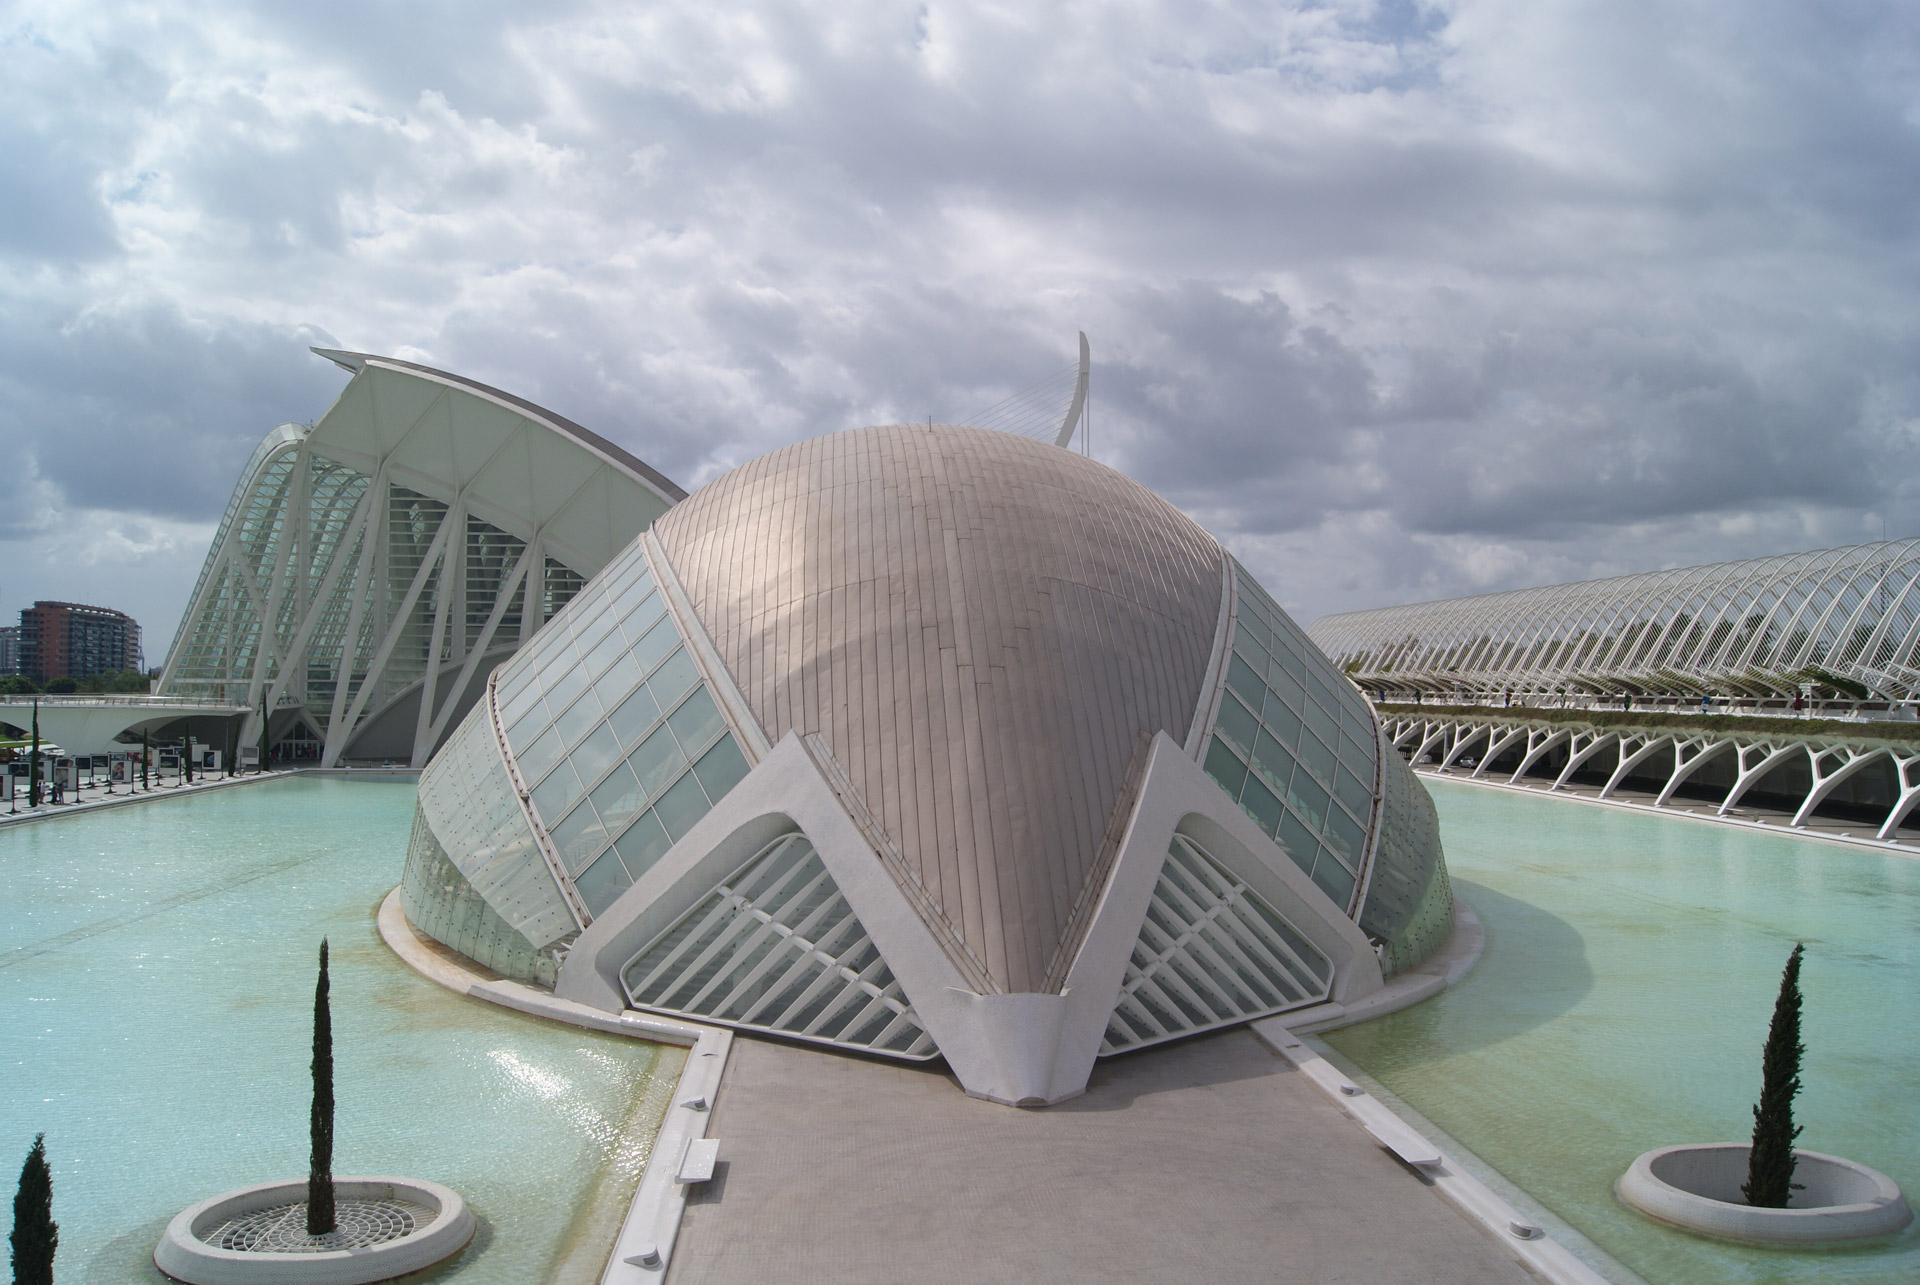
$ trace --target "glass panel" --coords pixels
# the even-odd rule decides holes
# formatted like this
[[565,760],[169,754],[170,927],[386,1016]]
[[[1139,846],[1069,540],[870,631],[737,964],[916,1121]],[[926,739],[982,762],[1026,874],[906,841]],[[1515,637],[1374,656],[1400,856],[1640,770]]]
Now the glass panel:
[[1257,713],[1264,701],[1265,691],[1264,683],[1238,655],[1230,657],[1227,685],[1246,701],[1247,705]]
[[598,678],[618,658],[626,653],[627,646],[626,641],[617,630],[613,630],[587,655],[584,662],[590,676]]
[[543,649],[540,673],[536,684],[544,690],[551,690],[577,662],[577,656],[565,631],[556,630],[556,637],[550,646]]
[[1267,650],[1249,633],[1243,621],[1236,629],[1233,644],[1233,651],[1242,656],[1250,667],[1256,674],[1265,672],[1268,661]]
[[1320,739],[1329,745],[1336,744],[1338,737],[1337,722],[1332,714],[1316,702],[1310,700],[1303,703],[1300,711],[1304,723],[1316,733]]
[[648,685],[663,709],[671,709],[681,696],[697,684],[699,680],[697,669],[685,651],[681,650],[669,658],[650,676]]
[[636,691],[608,717],[609,726],[613,728],[623,745],[633,745],[658,718],[659,710],[649,691],[643,686]]
[[663,619],[655,625],[634,644],[632,654],[643,672],[650,670],[680,645],[679,636],[670,621]]
[[686,762],[669,729],[663,726],[634,751],[628,760],[643,788],[649,797],[656,797]]
[[1237,799],[1244,783],[1247,772],[1246,766],[1233,752],[1224,740],[1216,736],[1211,739],[1205,765],[1206,772],[1228,792],[1230,798]]
[[616,615],[603,607],[595,610],[593,615],[574,624],[573,631],[577,651],[583,655],[591,651],[617,623]]
[[1289,811],[1283,817],[1276,837],[1293,861],[1306,873],[1310,873],[1318,846],[1317,841],[1311,831]]
[[1329,781],[1334,777],[1335,757],[1333,752],[1309,731],[1302,735],[1298,748],[1298,758],[1323,781]]
[[1251,751],[1258,723],[1254,715],[1235,697],[1230,693],[1223,696],[1216,724],[1216,731],[1243,757]]
[[1261,782],[1257,776],[1248,776],[1240,802],[1242,807],[1261,827],[1265,833],[1272,835],[1282,816],[1282,808],[1279,798]]
[[1263,721],[1281,745],[1290,748],[1298,745],[1302,725],[1297,716],[1283,705],[1271,700],[1263,712]]
[[537,782],[562,757],[564,746],[557,732],[549,730],[535,741],[526,751],[516,754],[516,759],[523,781],[530,785]]
[[630,640],[638,641],[664,613],[665,607],[660,595],[656,592],[649,594],[637,604],[622,622],[622,630]]
[[555,727],[564,743],[571,744],[596,723],[600,721],[602,709],[591,692],[584,694],[555,721]]
[[671,846],[671,840],[655,814],[650,811],[641,815],[617,841],[615,847],[636,879],[645,873]]
[[710,805],[698,781],[692,773],[686,773],[659,799],[654,811],[667,831],[677,839],[682,836],[710,809]]
[[615,851],[610,850],[589,868],[574,878],[575,886],[593,915],[600,916],[630,886],[632,881]]
[[580,782],[569,764],[562,762],[541,785],[532,791],[531,799],[542,820],[561,817],[582,792]]
[[1313,881],[1325,891],[1331,900],[1344,910],[1350,901],[1356,878],[1328,853],[1323,852],[1313,872]]
[[646,797],[631,769],[626,764],[620,764],[590,796],[592,803],[610,834],[619,834],[645,804]]
[[1254,772],[1276,793],[1284,792],[1291,777],[1294,764],[1292,756],[1264,729],[1260,729],[1251,765]]
[[694,771],[710,799],[717,801],[729,792],[750,770],[742,753],[731,736],[726,736],[695,764]]
[[606,828],[590,803],[583,801],[556,826],[549,832],[565,867],[570,871],[579,869],[601,848],[606,838]]
[[1371,816],[1372,795],[1370,786],[1364,784],[1350,771],[1343,764],[1336,773],[1335,792],[1343,804],[1357,817],[1365,819]]
[[1329,799],[1327,792],[1306,773],[1297,771],[1293,775],[1287,791],[1288,801],[1308,825],[1317,831],[1324,825]]
[[524,751],[531,740],[549,725],[548,712],[535,695],[533,707],[523,717],[509,727],[507,737],[509,744],[516,753]]
[[683,749],[691,755],[703,748],[722,730],[723,722],[716,705],[709,693],[702,687],[696,691],[669,716],[668,721]]
[[571,668],[547,689],[546,699],[550,708],[559,709],[570,703],[574,697],[584,690],[588,684],[586,672],[576,666]]
[[1291,707],[1296,710],[1300,708],[1304,699],[1304,687],[1276,663],[1269,667],[1266,680],[1269,688],[1278,695]]
[[1281,667],[1283,671],[1289,675],[1297,682],[1304,683],[1307,677],[1305,665],[1297,653],[1283,640],[1275,640],[1279,643],[1273,650],[1273,658]]
[[631,656],[623,652],[595,684],[593,690],[604,708],[614,709],[635,686],[642,676],[638,666]]
[[1325,834],[1328,845],[1350,869],[1358,869],[1364,844],[1364,828],[1340,808],[1330,808]]
[[528,683],[511,700],[499,703],[502,725],[512,727],[533,708],[538,704],[541,694],[537,684]]
[[617,739],[609,727],[602,726],[590,735],[570,756],[570,762],[583,781],[590,784],[597,781],[620,755],[621,748]]
[[1343,734],[1339,748],[1339,756],[1356,777],[1371,781],[1374,775],[1374,759],[1368,749],[1350,737]]

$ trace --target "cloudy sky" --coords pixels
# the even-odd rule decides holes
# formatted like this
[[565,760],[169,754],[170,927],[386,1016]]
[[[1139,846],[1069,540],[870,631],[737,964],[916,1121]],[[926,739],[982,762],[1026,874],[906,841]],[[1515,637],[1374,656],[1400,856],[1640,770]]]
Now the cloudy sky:
[[159,664],[239,466],[267,428],[324,414],[346,375],[306,352],[312,343],[401,355],[519,392],[619,441],[690,488],[769,447],[863,423],[964,416],[1069,363],[1079,328],[1094,342],[1094,454],[1166,494],[1223,539],[1297,615],[1920,533],[1920,15],[1906,2],[1397,0],[1302,3],[714,3],[112,4],[0,2],[0,614],[42,597],[105,603],[135,612]]

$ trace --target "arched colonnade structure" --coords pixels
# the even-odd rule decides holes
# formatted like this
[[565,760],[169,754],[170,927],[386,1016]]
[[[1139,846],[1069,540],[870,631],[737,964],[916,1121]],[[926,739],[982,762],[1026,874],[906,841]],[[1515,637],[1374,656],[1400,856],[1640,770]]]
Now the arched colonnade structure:
[[1904,702],[1920,697],[1920,539],[1877,543],[1331,615],[1313,624],[1310,636],[1357,684],[1392,699],[1420,694],[1481,704],[1523,698],[1536,705],[1557,697],[1613,696],[1790,698],[1808,684],[1875,702]]

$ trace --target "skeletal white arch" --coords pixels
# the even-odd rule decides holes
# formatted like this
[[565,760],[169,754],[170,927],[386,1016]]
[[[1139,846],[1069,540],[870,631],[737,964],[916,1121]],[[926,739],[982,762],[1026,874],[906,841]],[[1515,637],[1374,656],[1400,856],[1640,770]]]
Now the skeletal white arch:
[[1314,641],[1362,687],[1483,697],[1611,694],[1784,696],[1827,675],[1861,686],[1873,699],[1900,701],[1920,697],[1920,540],[1886,542],[1331,615],[1308,630]]

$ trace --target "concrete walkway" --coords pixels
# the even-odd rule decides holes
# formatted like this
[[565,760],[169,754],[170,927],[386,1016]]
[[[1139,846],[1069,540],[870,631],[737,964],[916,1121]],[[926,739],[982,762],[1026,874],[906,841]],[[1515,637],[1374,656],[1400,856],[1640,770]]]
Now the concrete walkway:
[[708,1133],[720,1142],[715,1180],[690,1198],[668,1279],[685,1285],[767,1281],[900,1282],[1182,1281],[1474,1285],[1537,1281],[1488,1231],[1466,1218],[1338,1111],[1316,1087],[1243,1028],[1097,1063],[1087,1095],[1052,1109],[1022,1111],[968,1099],[946,1073],[804,1049],[743,1036],[737,1039]]

